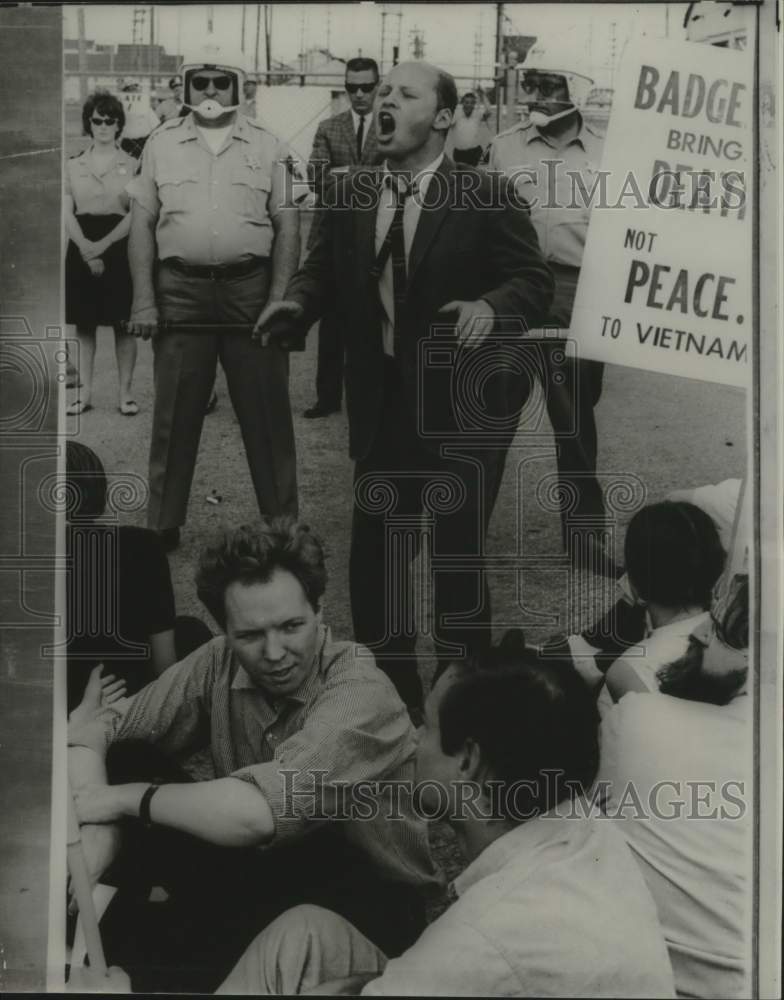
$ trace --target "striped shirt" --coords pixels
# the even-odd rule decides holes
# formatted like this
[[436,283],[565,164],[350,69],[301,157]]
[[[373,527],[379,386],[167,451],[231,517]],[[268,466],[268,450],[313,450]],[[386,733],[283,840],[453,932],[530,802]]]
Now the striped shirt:
[[255,784],[263,794],[276,820],[273,843],[303,834],[322,822],[339,821],[349,841],[363,851],[390,880],[420,885],[439,884],[429,851],[426,823],[415,816],[411,803],[415,761],[415,733],[405,708],[388,678],[375,666],[371,652],[351,642],[333,642],[328,629],[322,626],[313,670],[293,694],[272,701],[251,681],[222,636],[215,638],[172,667],[133,697],[122,701],[109,738],[111,742],[137,740],[153,744],[169,755],[177,756],[210,747],[214,778],[232,776]]

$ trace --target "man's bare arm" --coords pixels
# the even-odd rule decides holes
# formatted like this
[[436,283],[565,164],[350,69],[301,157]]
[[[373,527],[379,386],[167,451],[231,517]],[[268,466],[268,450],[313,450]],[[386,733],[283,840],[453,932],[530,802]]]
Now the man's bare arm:
[[[275,825],[272,813],[262,793],[253,783],[236,778],[227,777],[189,784],[167,784],[157,790],[150,801],[150,818],[154,823],[172,828],[220,846],[233,847],[251,847],[270,841],[274,835]],[[146,782],[120,785],[85,785],[76,796],[77,815],[82,823],[111,823],[126,817],[138,817],[142,798],[149,786]]]
[[130,324],[131,332],[146,338],[155,334],[157,325],[157,313],[153,273],[156,250],[155,239],[155,232],[157,217],[141,205],[138,201],[134,200],[132,205],[128,252],[129,263],[133,284],[133,301]]

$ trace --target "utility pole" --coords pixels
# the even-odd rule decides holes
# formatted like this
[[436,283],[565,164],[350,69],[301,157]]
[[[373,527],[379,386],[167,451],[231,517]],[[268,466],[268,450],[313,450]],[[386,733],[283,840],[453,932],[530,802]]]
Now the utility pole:
[[258,73],[259,55],[260,21],[261,21],[261,4],[257,5],[256,28],[255,36],[254,59],[254,73]]
[[88,90],[87,65],[86,40],[85,15],[85,9],[83,5],[78,8],[78,63],[80,75],[79,82],[80,99],[83,103],[87,97]]
[[241,51],[244,56],[245,50],[245,40],[246,18],[246,5],[242,3],[241,26]]
[[271,85],[272,78],[269,75],[272,69],[271,45],[272,41],[272,25],[274,9],[273,5],[264,4],[265,49],[265,56],[267,75],[267,86]]
[[383,77],[384,67],[385,43],[386,23],[386,19],[388,15],[387,6],[386,4],[382,4],[381,17],[381,36],[379,56],[379,73]]
[[155,51],[155,7],[151,5],[150,8],[150,54],[149,65],[151,76],[150,82],[151,90],[154,86],[153,74],[156,67],[157,61]]
[[501,113],[502,103],[506,103],[506,75],[502,73],[503,30],[504,10],[504,4],[499,2],[496,6],[496,32],[495,63],[494,67],[496,102],[496,128],[501,131]]

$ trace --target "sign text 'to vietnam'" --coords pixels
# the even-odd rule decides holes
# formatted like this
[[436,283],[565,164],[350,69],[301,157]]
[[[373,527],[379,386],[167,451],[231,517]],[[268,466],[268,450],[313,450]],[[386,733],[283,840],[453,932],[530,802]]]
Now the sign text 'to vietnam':
[[692,43],[660,43],[653,60],[650,46],[628,53],[622,64],[602,162],[609,191],[637,191],[636,199],[609,196],[604,204],[593,206],[570,333],[579,341],[581,356],[709,381],[745,386],[748,378],[751,314],[751,229],[750,225],[751,63],[748,53]]

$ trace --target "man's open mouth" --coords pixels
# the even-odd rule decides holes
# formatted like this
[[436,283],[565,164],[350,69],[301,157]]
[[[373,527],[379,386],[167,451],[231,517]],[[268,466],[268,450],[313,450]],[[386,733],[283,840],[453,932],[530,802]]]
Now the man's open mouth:
[[377,117],[379,135],[382,137],[389,137],[394,133],[396,125],[393,115],[389,111],[380,110]]

